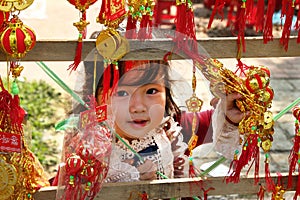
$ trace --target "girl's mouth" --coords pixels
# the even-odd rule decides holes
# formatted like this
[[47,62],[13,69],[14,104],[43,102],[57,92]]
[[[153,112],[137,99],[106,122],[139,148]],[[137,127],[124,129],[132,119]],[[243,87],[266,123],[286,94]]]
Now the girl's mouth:
[[149,120],[133,120],[129,122],[131,123],[129,124],[135,125],[133,126],[143,127],[147,125],[148,121]]

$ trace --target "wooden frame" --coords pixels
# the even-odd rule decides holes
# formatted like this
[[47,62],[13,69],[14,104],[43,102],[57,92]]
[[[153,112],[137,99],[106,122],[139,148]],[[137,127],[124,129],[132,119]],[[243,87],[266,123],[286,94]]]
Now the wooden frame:
[[[40,40],[42,41],[37,41],[36,46],[21,59],[24,61],[72,61],[74,57],[77,41],[63,40]],[[264,44],[262,37],[250,37],[245,39],[246,51],[242,53],[242,58],[261,57],[296,57],[300,56],[300,44],[297,43],[297,37],[291,37],[289,43],[288,51],[284,50],[280,43],[280,38],[275,38],[266,44]],[[142,41],[134,40],[130,40],[130,52],[122,59],[127,60],[162,59],[165,54],[173,49],[175,43],[170,39],[156,39],[154,40],[148,40]],[[198,44],[204,48],[207,52],[199,51],[202,53],[208,53],[211,58],[235,58],[237,50],[236,38],[228,37],[230,38],[216,38],[202,39],[198,40]],[[94,60],[95,44],[95,40],[83,40],[82,60]],[[0,61],[6,61],[6,55],[1,51],[0,56]],[[181,59],[181,57],[174,55],[171,59]]]
[[[183,179],[173,179],[150,181],[146,181],[126,183],[105,183],[101,191],[95,199],[98,200],[121,199],[127,199],[132,191],[146,191],[151,199],[194,196],[202,196],[203,192],[197,184],[203,184],[204,189],[213,188],[208,194],[213,195],[244,194],[255,194],[259,191],[259,184],[265,184],[263,176],[258,184],[254,184],[254,178],[241,177],[240,181],[237,185],[232,183],[228,184],[224,183],[223,177],[209,177],[204,180],[187,178]],[[21,61],[72,61],[74,57],[77,41],[59,40],[37,41],[36,45]],[[280,44],[280,38],[275,38],[266,44],[263,43],[263,38],[259,37],[246,38],[246,52],[241,53],[243,58],[260,57],[296,57],[300,56],[300,43],[298,46],[296,37],[291,37],[289,43],[289,48],[286,52]],[[156,39],[143,41],[129,40],[131,49],[123,59],[125,60],[162,59],[165,54],[173,49],[174,43],[171,39]],[[235,58],[237,50],[236,42],[236,38],[210,38],[208,39],[201,39],[197,41],[207,52],[212,58]],[[95,55],[95,40],[83,40],[82,60],[93,60]],[[36,192],[34,196],[35,200],[54,200],[56,193],[56,187],[46,187]],[[281,180],[283,185],[287,185],[288,175],[283,175]],[[4,53],[0,53],[0,60],[5,62],[7,58]],[[183,58],[175,54],[171,59],[181,59]],[[293,184],[295,187],[298,176],[293,177]],[[297,188],[293,187],[288,189],[293,191]],[[276,176],[275,174],[273,178],[276,183]]]
[[[223,195],[238,194],[242,195],[249,194],[257,194],[259,190],[260,184],[265,185],[265,179],[261,176],[259,184],[254,184],[254,178],[241,177],[240,182],[238,183],[225,183],[223,177],[210,177],[204,180],[197,178],[168,179],[151,181],[145,181],[122,183],[104,183],[102,189],[95,198],[95,200],[102,200],[121,199],[128,199],[131,192],[141,192],[145,191],[149,195],[149,199],[163,199],[175,197],[184,197],[203,196],[203,192],[198,184],[202,184],[205,190],[209,189],[208,195]],[[55,200],[56,192],[57,187],[47,187],[41,189],[34,195],[34,199],[39,200]],[[283,175],[281,179],[283,185],[287,185],[288,179],[288,175]],[[295,186],[297,182],[297,176],[293,176],[293,185]],[[273,177],[275,184],[277,181],[277,177],[275,174]],[[297,188],[293,187],[288,189],[288,191],[293,191]]]

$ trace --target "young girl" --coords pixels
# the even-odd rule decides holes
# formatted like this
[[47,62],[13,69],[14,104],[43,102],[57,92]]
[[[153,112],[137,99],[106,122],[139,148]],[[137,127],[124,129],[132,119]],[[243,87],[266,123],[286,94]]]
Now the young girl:
[[[117,182],[160,179],[162,178],[187,177],[189,168],[186,153],[188,145],[184,141],[188,141],[189,135],[185,140],[181,130],[189,134],[192,123],[192,113],[182,113],[172,98],[171,85],[169,74],[170,67],[167,62],[161,61],[120,61],[118,67],[108,64],[98,84],[95,96],[99,105],[104,103],[109,105],[108,116],[115,131],[122,139],[117,138],[113,147],[108,174],[106,182]],[[200,137],[199,144],[205,142],[211,142],[212,138],[205,141],[206,133],[209,132],[213,111],[206,111],[197,114],[198,124],[199,127],[197,133]],[[225,128],[216,128],[220,132],[213,137],[218,141],[228,143],[229,146],[236,146],[236,142],[238,138],[238,134],[235,127],[227,123]],[[228,119],[232,120],[236,123],[242,119],[243,114],[239,112],[233,105],[234,100],[240,97],[238,95],[232,94],[227,97],[229,103],[225,104],[220,102],[217,110],[230,110]],[[217,111],[218,118],[224,118],[224,112]],[[138,152],[138,157],[133,151]],[[222,146],[223,150],[228,150]],[[108,75],[110,79],[106,79]]]
[[[110,163],[110,167],[107,178],[107,182],[126,181],[149,180],[160,178],[162,174],[169,178],[174,178],[174,170],[173,163],[176,158],[186,159],[185,152],[188,145],[182,141],[184,140],[177,122],[175,122],[176,117],[180,116],[180,110],[172,99],[170,81],[167,63],[152,61],[142,61],[130,62],[119,62],[118,71],[120,78],[115,88],[113,88],[113,80],[109,83],[105,83],[106,72],[104,72],[104,76],[99,82],[96,94],[97,100],[99,104],[105,103],[109,105],[109,116],[112,121],[115,132],[122,137],[124,141],[134,149],[143,159],[139,159],[122,141],[117,140],[113,148]],[[114,69],[110,69],[113,75]],[[110,89],[105,91],[105,87]],[[110,84],[108,87],[104,84]]]

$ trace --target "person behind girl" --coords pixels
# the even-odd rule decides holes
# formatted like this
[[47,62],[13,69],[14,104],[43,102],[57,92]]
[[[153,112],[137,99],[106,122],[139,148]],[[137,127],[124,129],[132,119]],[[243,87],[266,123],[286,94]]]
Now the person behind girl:
[[[188,145],[184,141],[184,137],[180,130],[187,131],[191,125],[192,114],[181,112],[172,97],[171,82],[169,75],[170,66],[168,62],[160,61],[120,61],[117,68],[113,65],[108,65],[98,83],[95,96],[99,105],[107,104],[109,120],[115,131],[122,139],[116,138],[111,155],[110,164],[106,182],[125,182],[143,180],[151,180],[165,178],[169,178],[188,177],[188,173],[189,167],[186,154]],[[233,94],[225,97],[231,102],[217,107],[217,109],[229,110],[230,117],[227,117],[237,123],[242,119],[243,114],[238,111],[233,105],[234,100],[240,97],[239,95]],[[239,133],[231,131],[237,127],[233,127],[225,136],[226,140],[222,140],[226,143],[228,139],[236,141]],[[206,123],[211,123],[212,111],[204,112],[202,117]],[[216,113],[224,118],[224,112],[217,111]],[[226,129],[220,128],[218,132],[226,133]],[[199,128],[203,125],[207,132],[209,125],[202,124]],[[187,127],[182,129],[181,124]],[[138,157],[133,151],[138,152]],[[196,115],[201,116],[201,112]]]

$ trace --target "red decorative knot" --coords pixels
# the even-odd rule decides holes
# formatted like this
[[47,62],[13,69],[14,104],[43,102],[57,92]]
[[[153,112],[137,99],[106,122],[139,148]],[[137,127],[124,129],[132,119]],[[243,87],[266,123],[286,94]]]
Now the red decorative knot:
[[1,46],[4,52],[10,56],[14,58],[19,59],[25,56],[28,51],[29,51],[35,46],[36,42],[36,37],[34,32],[32,29],[25,25],[23,23],[17,16],[14,16],[7,24],[2,33],[0,38]]
[[299,106],[295,106],[292,110],[292,112],[294,116],[296,119],[300,120],[300,107]]

